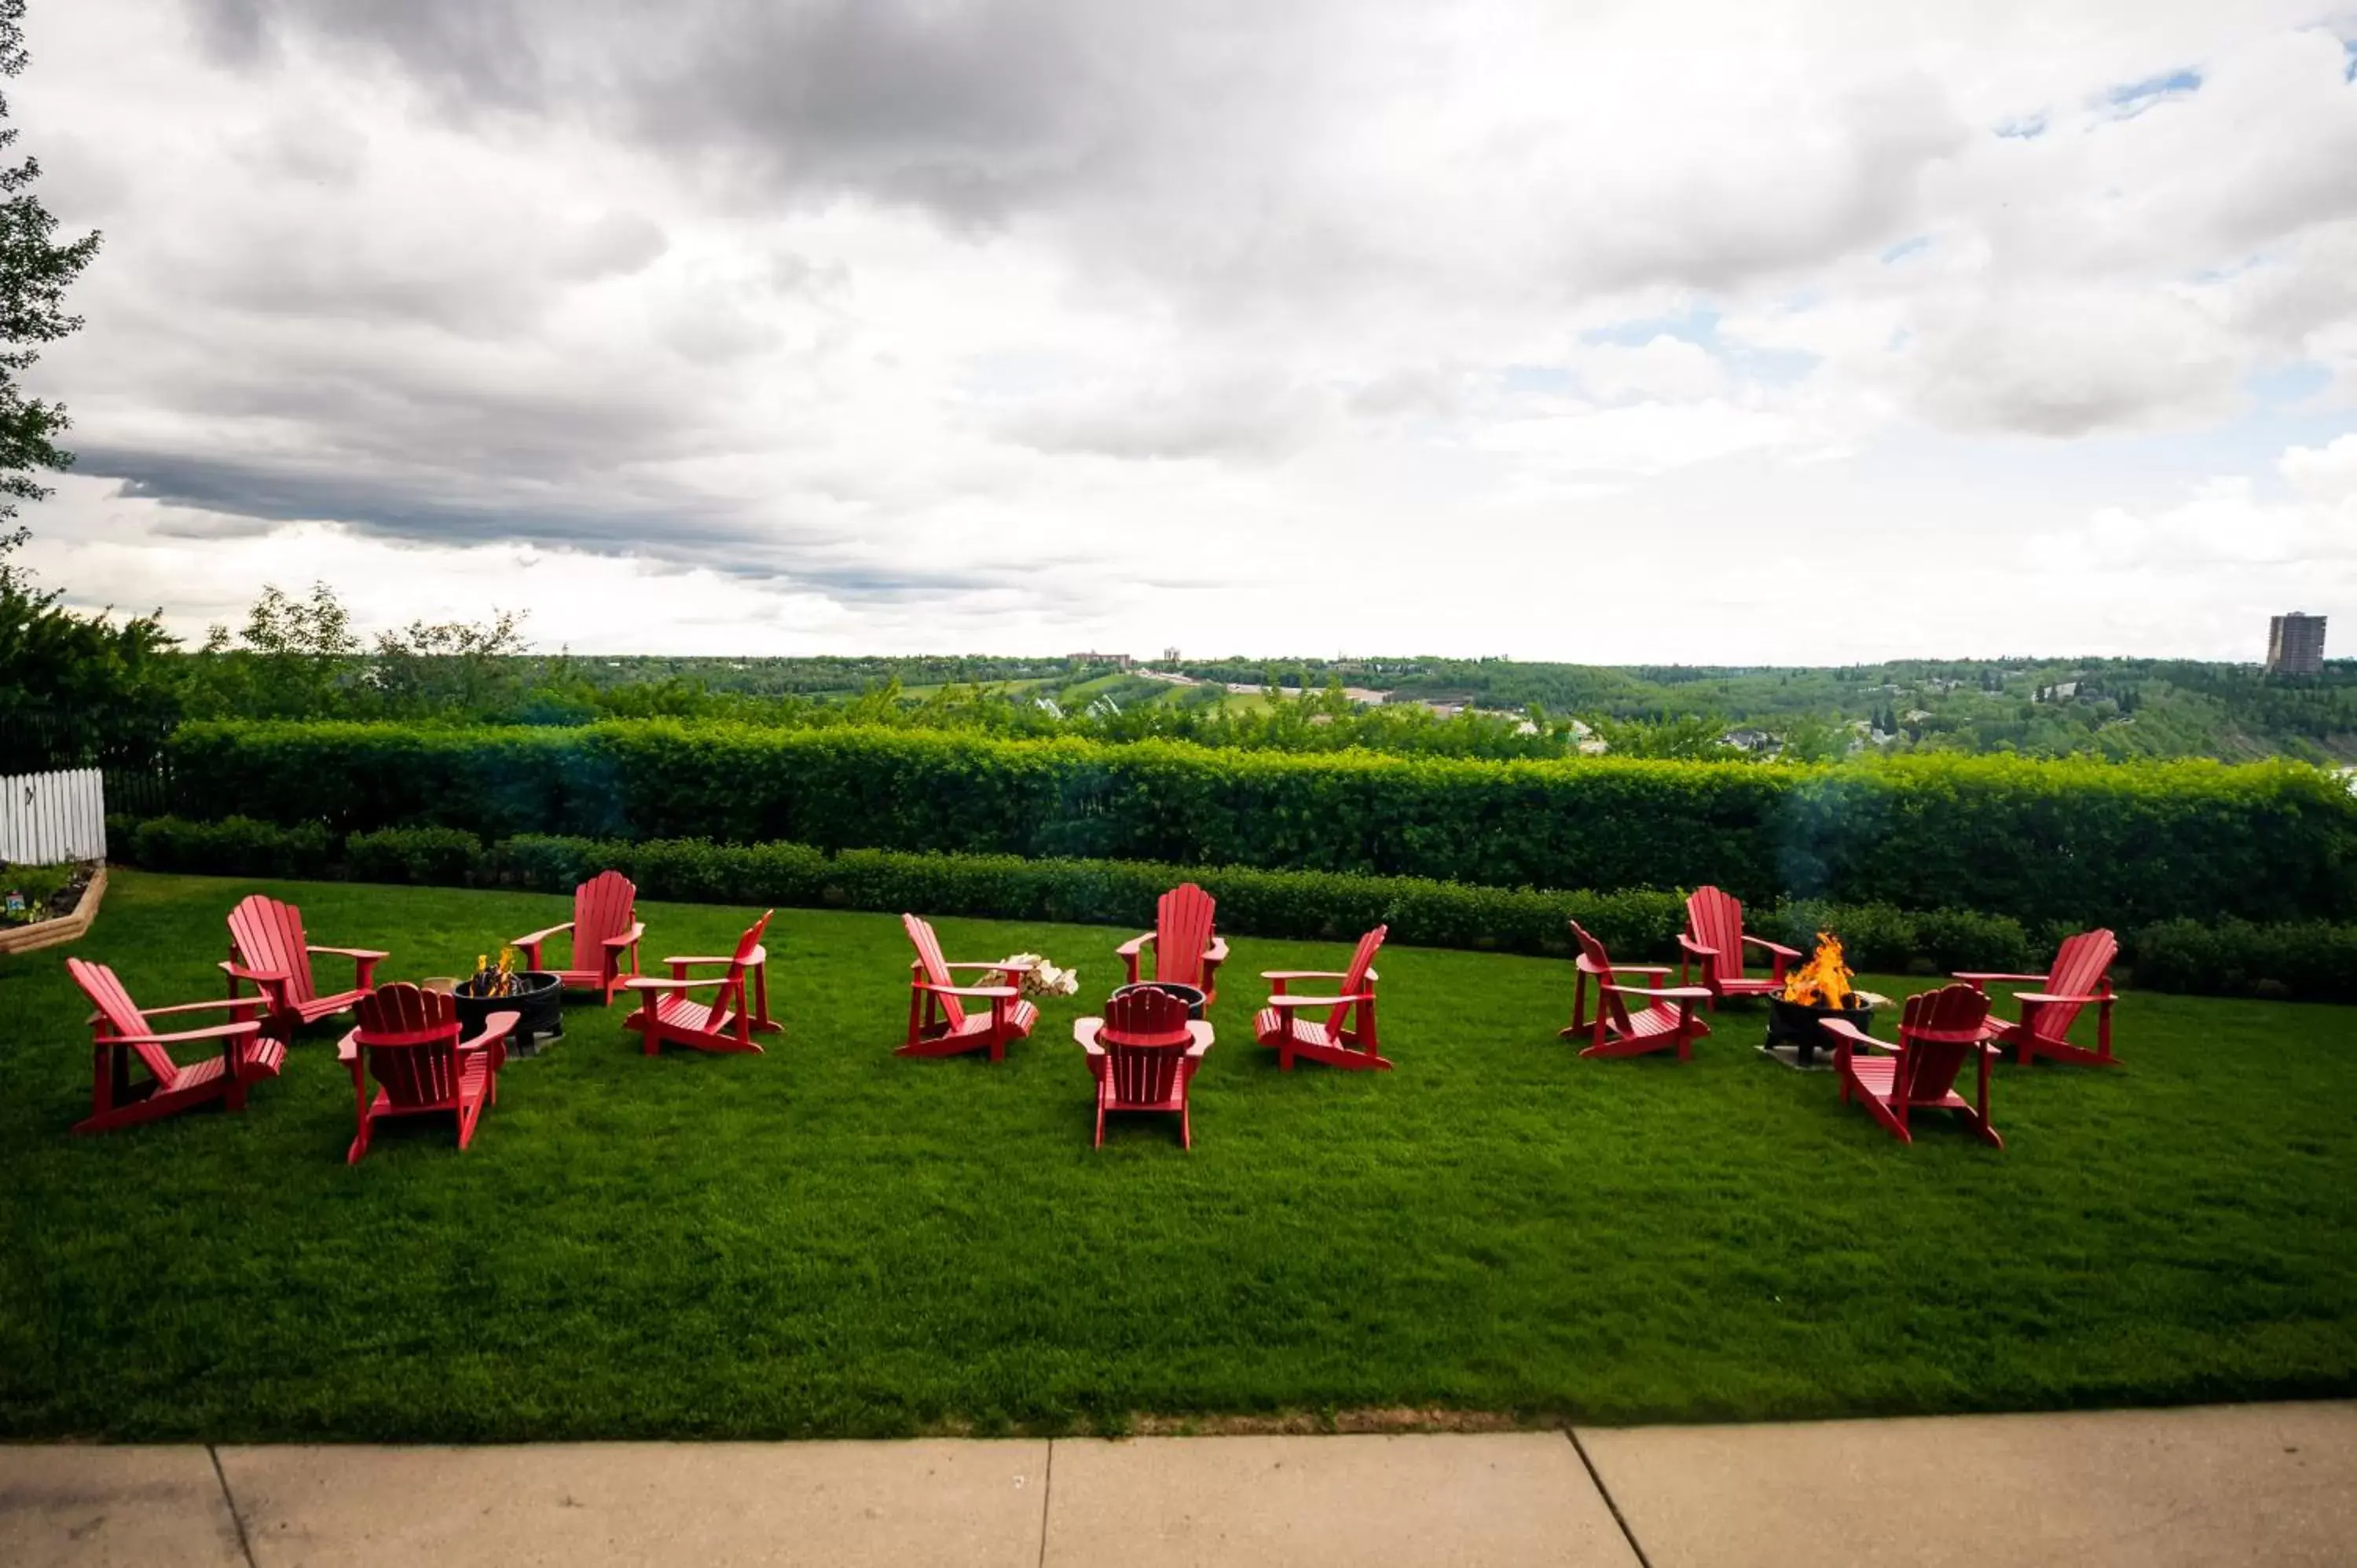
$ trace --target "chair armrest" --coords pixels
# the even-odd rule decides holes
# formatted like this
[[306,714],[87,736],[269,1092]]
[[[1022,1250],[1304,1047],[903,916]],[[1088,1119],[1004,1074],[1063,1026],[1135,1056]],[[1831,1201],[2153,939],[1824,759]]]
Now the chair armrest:
[[537,948],[557,934],[568,932],[574,929],[574,922],[568,921],[512,940],[510,945],[519,948]]
[[1297,994],[1277,995],[1267,998],[1266,1006],[1280,1009],[1302,1007],[1331,1007],[1374,999],[1372,992],[1363,992],[1346,995],[1328,996],[1308,996]]
[[1214,1027],[1209,1021],[1191,1020],[1186,1025],[1193,1041],[1184,1053],[1190,1058],[1200,1059],[1214,1043]]
[[2015,1000],[2035,1004],[2109,1004],[2116,1000],[2116,993],[2072,994],[2036,993],[2015,993]]
[[1662,965],[1622,963],[1616,961],[1611,967],[1615,972],[1659,975],[1667,975],[1673,966]]
[[1636,987],[1615,984],[1606,984],[1602,988],[1618,993],[1675,1001],[1707,999],[1711,994],[1707,988],[1697,986],[1658,988]]
[[1116,950],[1116,955],[1126,958],[1136,956],[1144,945],[1156,940],[1157,933],[1149,931],[1142,934],[1120,945]]
[[1038,965],[1030,961],[1017,963],[1006,962],[957,961],[944,963],[943,967],[948,970],[976,970],[1006,972],[1030,972],[1037,969]]
[[[670,966],[724,965],[734,964],[737,961],[733,956],[687,956],[683,957],[666,957],[662,961]],[[759,961],[761,950],[757,949],[756,955],[748,959],[748,965]]]
[[618,935],[603,939],[601,945],[610,949],[625,948],[635,944],[642,939],[644,932],[643,922],[634,924]]
[[1224,962],[1229,955],[1228,946],[1225,938],[1215,935],[1203,955],[1207,961],[1214,963]]
[[145,1016],[154,1016],[212,1009],[263,1008],[269,1005],[266,998],[256,996],[243,996],[233,998],[215,999],[141,1010]]
[[381,961],[390,955],[388,951],[382,950],[312,945],[307,948],[307,951],[313,954],[324,954],[346,957],[358,961],[361,960]]
[[257,1020],[238,1020],[231,1023],[193,1030],[172,1033],[156,1033],[112,1037],[96,1043],[111,1047],[125,1047],[144,1045],[164,1045],[201,1040],[256,1035],[261,1026]]
[[1686,934],[1681,932],[1676,939],[1682,950],[1695,957],[1718,957],[1718,950],[1700,943]]
[[698,980],[644,977],[631,977],[623,982],[626,989],[643,991],[673,991],[724,984],[726,981],[725,977],[714,977]]
[[1348,972],[1329,971],[1269,971],[1261,972],[1261,978],[1268,981],[1284,980],[1287,981],[1315,978],[1346,979]]
[[1951,979],[1975,984],[1990,982],[2044,982],[2050,977],[2044,973],[2027,973],[1980,972],[1952,972]]
[[270,972],[245,969],[230,961],[222,961],[217,965],[224,973],[233,978],[263,984],[282,985],[288,983],[290,977],[284,972]]
[[1018,988],[1008,986],[944,986],[920,982],[916,984],[916,990],[934,994],[973,998],[995,999],[1017,997],[1020,993]]
[[1837,1018],[1825,1018],[1819,1021],[1822,1029],[1837,1036],[1845,1043],[1889,1050],[1894,1048],[1863,1032],[1852,1021]]
[[1803,956],[1799,950],[1764,939],[1747,935],[1740,940],[1747,945],[1757,947],[1789,959],[1797,959]]
[[505,1040],[521,1021],[521,1014],[513,1011],[497,1011],[487,1015],[481,1031],[471,1039],[460,1041],[457,1048],[460,1051],[480,1050]]

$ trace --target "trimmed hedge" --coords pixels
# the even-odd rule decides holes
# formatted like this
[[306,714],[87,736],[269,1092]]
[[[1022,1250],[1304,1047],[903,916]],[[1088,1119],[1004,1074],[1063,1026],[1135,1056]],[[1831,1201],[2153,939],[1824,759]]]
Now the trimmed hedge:
[[285,823],[323,821],[337,834],[435,826],[497,839],[533,832],[605,839],[713,841],[1294,869],[1510,886],[1684,887],[1714,882],[1762,907],[1787,897],[1926,908],[2002,908],[2030,923],[2126,926],[2177,918],[2357,919],[2357,799],[2325,773],[2298,764],[2119,763],[1910,756],[1815,768],[1610,758],[1501,762],[1349,753],[1303,756],[1154,742],[1024,741],[909,730],[793,730],[654,721],[561,728],[428,728],[348,724],[185,725],[169,743],[181,810],[203,818],[242,813]]
[[192,822],[171,816],[142,822],[127,834],[110,832],[110,842],[118,847],[127,843],[129,864],[156,869],[222,875],[302,878],[326,875],[333,860],[328,832],[317,822],[286,827],[238,815],[218,822]]
[[2186,920],[2160,923],[2137,933],[2134,949],[2137,983],[2160,991],[2322,1001],[2357,1001],[2357,926],[2310,922],[2268,926],[2233,920],[2212,923]]
[[346,842],[345,866],[350,879],[372,882],[464,886],[471,880],[483,854],[483,843],[475,834],[457,829],[427,827],[382,830],[374,832],[352,834]]
[[[1506,890],[1415,879],[1124,862],[853,850],[832,854],[805,844],[722,845],[701,840],[621,841],[523,834],[489,846],[455,830],[411,830],[355,836],[346,844],[346,873],[378,881],[526,888],[561,895],[607,867],[624,870],[651,899],[872,910],[1148,928],[1158,894],[1183,879],[1200,882],[1222,900],[1221,926],[1234,934],[1341,941],[1382,922],[1404,943],[1561,957],[1569,951],[1565,920],[1576,918],[1626,959],[1674,960],[1684,905],[1676,893]],[[2357,1002],[2357,926],[2181,922],[2154,925],[2126,938],[2124,961],[2139,984],[2169,991]],[[1752,913],[1760,932],[1804,949],[1821,929],[1837,931],[1856,966],[1874,972],[2034,970],[2048,961],[2061,929],[2029,930],[2013,918],[1951,908],[1910,914],[1892,907],[1804,901]],[[246,875],[318,875],[333,868],[319,828],[281,829],[246,820],[208,825],[162,818],[114,832],[149,869]]]

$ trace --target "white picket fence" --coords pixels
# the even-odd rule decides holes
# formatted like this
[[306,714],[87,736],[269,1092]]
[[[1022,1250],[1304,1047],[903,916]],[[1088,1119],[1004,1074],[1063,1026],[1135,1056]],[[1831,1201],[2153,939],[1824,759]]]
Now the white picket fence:
[[0,778],[0,862],[39,865],[106,857],[105,818],[102,777],[96,768]]

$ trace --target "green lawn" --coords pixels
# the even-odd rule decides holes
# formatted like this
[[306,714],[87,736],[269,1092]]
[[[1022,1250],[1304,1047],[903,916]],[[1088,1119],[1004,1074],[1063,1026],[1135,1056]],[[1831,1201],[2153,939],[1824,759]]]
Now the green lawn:
[[[346,1168],[352,1092],[323,1031],[236,1117],[209,1112],[85,1140],[67,1135],[88,1096],[85,1012],[54,950],[0,964],[0,1434],[160,1439],[512,1439],[1121,1427],[1135,1415],[1438,1407],[1620,1421],[2109,1404],[2357,1392],[2357,1013],[2132,994],[2118,1008],[2122,1070],[2003,1068],[1995,1105],[2004,1154],[1934,1121],[1910,1150],[1835,1100],[1830,1076],[1792,1073],[1754,1053],[1760,1014],[1730,1010],[1693,1061],[1580,1062],[1554,1035],[1567,1007],[1567,965],[1545,961],[1395,949],[1381,961],[1391,1075],[1278,1074],[1246,1030],[1262,967],[1335,967],[1344,948],[1239,940],[1187,1155],[1166,1122],[1142,1118],[1092,1152],[1090,1082],[1068,1025],[1116,975],[1113,931],[944,920],[952,958],[1039,950],[1084,976],[1007,1061],[896,1059],[909,955],[892,918],[784,910],[772,928],[773,1001],[791,1031],[762,1058],[641,1057],[614,1012],[577,1006],[552,1055],[513,1064],[468,1155],[436,1118],[385,1127],[363,1166]],[[450,972],[501,938],[564,917],[548,897],[306,884],[277,889],[303,903],[317,941],[390,948],[389,977]],[[84,953],[113,963],[151,1004],[211,994],[236,881],[120,874]],[[724,950],[744,911],[651,905],[650,953]]]

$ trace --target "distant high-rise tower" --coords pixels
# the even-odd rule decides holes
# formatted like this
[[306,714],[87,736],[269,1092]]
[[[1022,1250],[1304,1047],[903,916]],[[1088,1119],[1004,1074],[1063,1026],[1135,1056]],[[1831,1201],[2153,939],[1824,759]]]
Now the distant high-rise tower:
[[2271,618],[2266,664],[2268,671],[2293,673],[2319,673],[2323,662],[2327,618],[2294,612]]

